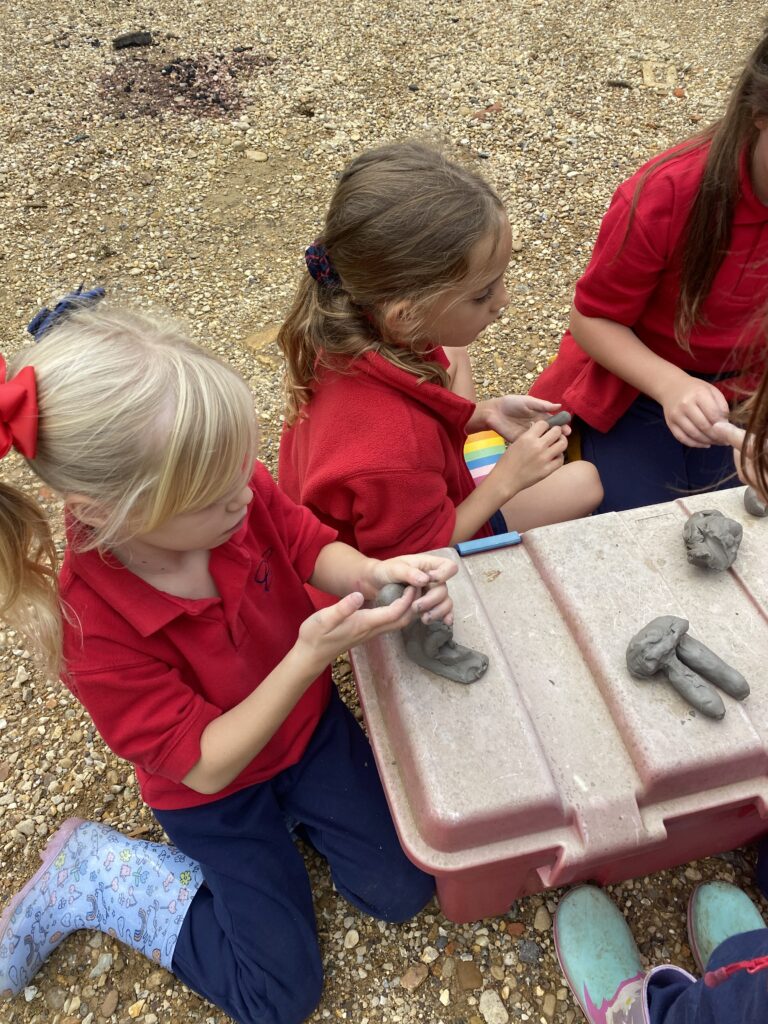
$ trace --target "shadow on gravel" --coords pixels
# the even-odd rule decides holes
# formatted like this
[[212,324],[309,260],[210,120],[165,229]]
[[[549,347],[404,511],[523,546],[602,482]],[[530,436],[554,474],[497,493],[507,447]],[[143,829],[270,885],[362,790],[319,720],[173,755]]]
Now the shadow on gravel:
[[170,110],[212,117],[225,117],[239,112],[244,104],[239,82],[257,70],[268,69],[275,63],[275,59],[264,54],[255,53],[244,47],[229,54],[202,54],[196,57],[178,57],[166,62],[153,61],[141,56],[127,56],[105,74],[101,83],[102,96],[117,117],[129,115],[156,116]]

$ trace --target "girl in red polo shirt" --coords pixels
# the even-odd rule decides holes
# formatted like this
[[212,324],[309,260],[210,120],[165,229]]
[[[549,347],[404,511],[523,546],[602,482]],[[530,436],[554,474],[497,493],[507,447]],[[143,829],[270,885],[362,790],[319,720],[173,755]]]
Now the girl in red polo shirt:
[[751,350],[757,341],[754,323],[768,293],[768,34],[764,34],[741,74],[723,118],[700,135],[650,161],[618,189],[603,220],[591,260],[575,291],[569,331],[565,334],[557,357],[535,382],[530,394],[560,402],[579,417],[582,455],[597,467],[606,493],[600,512],[671,500],[687,492],[733,486],[729,452],[719,444],[713,425],[727,416],[731,400],[754,387],[754,367],[762,358]]
[[[279,337],[287,363],[288,408],[280,449],[279,484],[294,500],[302,502],[365,554],[382,557],[560,521],[588,514],[601,499],[600,483],[592,466],[584,463],[561,466],[567,437],[560,426],[550,428],[543,417],[558,406],[514,395],[475,403],[450,388],[447,350],[464,350],[497,318],[509,300],[503,280],[511,252],[511,229],[500,199],[485,181],[427,146],[407,142],[370,151],[349,163],[336,187],[321,236],[306,252],[307,271]],[[468,433],[494,430],[511,443],[477,487],[462,456]]]
[[[400,628],[415,616],[451,619],[444,582],[456,569],[449,560],[422,555],[377,562],[336,541],[336,533],[279,491],[255,457],[256,433],[251,394],[234,371],[187,341],[174,326],[99,308],[73,310],[67,300],[34,319],[31,328],[42,342],[19,353],[7,381],[0,361],[0,455],[15,447],[66,504],[68,546],[57,586],[55,548],[45,517],[33,501],[7,483],[0,483],[0,575],[3,613],[35,640],[50,676],[60,672],[113,751],[134,764],[142,793],[176,847],[128,839],[104,825],[71,819],[51,838],[40,869],[0,916],[0,994],[13,996],[26,986],[52,948],[77,927],[106,930],[167,968],[241,1024],[297,1024],[313,1010],[321,992],[322,974],[308,874],[289,830],[293,822],[328,861],[335,885],[356,906],[387,921],[404,920],[422,908],[433,894],[433,881],[407,860],[398,843],[367,741],[332,686],[329,664],[338,653],[381,632]],[[362,609],[363,601],[391,580],[409,585],[401,598],[388,608]],[[304,585],[308,581],[344,599],[315,614]]]

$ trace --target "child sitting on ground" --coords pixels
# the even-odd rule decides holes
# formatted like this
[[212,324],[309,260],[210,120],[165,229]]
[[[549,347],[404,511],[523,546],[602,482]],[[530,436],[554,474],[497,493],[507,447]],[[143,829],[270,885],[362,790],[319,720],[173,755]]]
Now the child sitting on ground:
[[[51,676],[59,674],[88,711],[111,750],[134,764],[143,797],[177,847],[130,839],[101,824],[69,819],[50,841],[40,869],[0,916],[0,993],[9,997],[24,989],[50,951],[77,927],[106,930],[166,968],[241,1024],[298,1024],[315,1008],[323,980],[309,879],[287,823],[299,822],[311,844],[327,859],[338,892],[367,913],[394,922],[419,912],[433,894],[433,880],[410,863],[400,848],[366,738],[332,687],[329,664],[339,653],[382,632],[399,629],[418,615],[451,621],[451,605],[443,582],[456,571],[453,562],[426,554],[378,562],[335,540],[335,533],[279,490],[256,458],[255,418],[250,390],[234,371],[188,341],[176,326],[98,307],[65,313],[65,318],[35,318],[44,339],[15,358],[7,381],[0,361],[0,456],[15,446],[33,470],[66,503],[68,547],[57,588],[55,549],[47,521],[35,502],[7,483],[0,483],[0,592],[2,613],[33,638]],[[406,583],[404,595],[387,608],[362,608],[385,583]],[[314,613],[304,582],[345,597],[333,606]]]
[[[598,477],[590,463],[562,464],[567,432],[544,419],[559,406],[514,395],[475,403],[450,389],[444,348],[468,348],[509,302],[503,278],[511,255],[511,228],[499,197],[481,177],[452,163],[434,149],[412,142],[373,150],[351,161],[336,187],[321,236],[306,252],[307,272],[278,338],[287,364],[288,406],[280,450],[279,484],[292,499],[306,505],[346,541],[368,555],[383,557],[410,550],[427,550],[470,539],[557,522],[589,514],[603,497]],[[511,444],[476,487],[462,454],[468,432],[495,430]]]

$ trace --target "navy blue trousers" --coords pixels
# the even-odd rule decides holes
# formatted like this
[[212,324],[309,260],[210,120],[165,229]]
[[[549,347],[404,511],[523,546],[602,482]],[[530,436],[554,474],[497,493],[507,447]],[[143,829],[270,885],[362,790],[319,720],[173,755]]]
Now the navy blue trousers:
[[153,812],[177,847],[201,864],[205,880],[192,902],[174,950],[173,970],[186,984],[242,1024],[299,1024],[315,1009],[321,995],[323,977],[309,878],[303,858],[286,825],[287,819],[300,822],[309,841],[327,859],[336,889],[353,905],[379,920],[404,921],[423,909],[434,893],[434,880],[414,866],[402,851],[389,813],[370,747],[359,726],[334,690],[330,704],[300,762],[266,782],[198,808]]
[[647,396],[641,394],[609,432],[601,433],[580,420],[581,456],[596,466],[604,488],[604,499],[597,512],[618,511],[673,500],[688,494],[737,486],[731,446],[714,445],[705,449],[687,447],[675,439],[665,422],[662,407]]
[[[714,987],[709,987],[701,980],[694,982],[672,971],[656,973],[650,981],[648,988],[650,1024],[765,1024],[768,1020],[768,968],[750,974],[741,969]],[[729,964],[768,955],[768,928],[733,936],[721,944],[713,953],[707,966],[708,972]]]

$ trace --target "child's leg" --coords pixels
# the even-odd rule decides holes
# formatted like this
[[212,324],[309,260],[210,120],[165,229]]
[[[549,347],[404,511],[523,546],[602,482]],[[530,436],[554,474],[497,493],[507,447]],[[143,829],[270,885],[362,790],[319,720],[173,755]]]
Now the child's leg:
[[502,511],[508,529],[520,532],[536,527],[572,520],[586,516],[593,512],[601,502],[603,492],[596,468],[589,462],[581,460],[563,465],[548,477],[518,493],[502,507]]
[[451,383],[451,391],[473,402],[477,402],[477,397],[468,349],[464,348],[454,348],[446,347],[444,351],[449,363],[448,372]]
[[603,484],[605,496],[597,512],[618,511],[673,500],[697,490],[714,490],[720,486],[735,486],[730,450],[725,446],[713,446],[708,449],[693,449],[678,442],[667,427],[661,406],[646,396],[640,395],[609,432],[600,433],[582,422],[580,426],[582,456],[596,466]]
[[281,774],[279,784],[285,810],[302,822],[313,845],[328,860],[336,888],[354,905],[374,917],[390,921],[401,921],[410,918],[428,903],[434,892],[434,880],[411,863],[402,851],[388,808],[370,747],[362,730],[334,691],[329,707],[319,725],[301,762]]
[[11,997],[27,985],[49,954],[74,930],[91,929],[109,933],[163,967],[170,968],[177,938],[202,882],[201,867],[172,846],[127,838],[108,826],[71,818],[60,827],[41,854],[42,867],[5,908],[0,919],[0,996]]
[[156,817],[176,843],[185,847],[202,865],[206,883],[193,902],[175,947],[172,970],[191,988],[219,1007],[240,1024],[299,1024],[315,1009],[322,990],[322,972],[309,879],[303,860],[290,835],[271,780],[208,804],[184,810],[155,811]]

